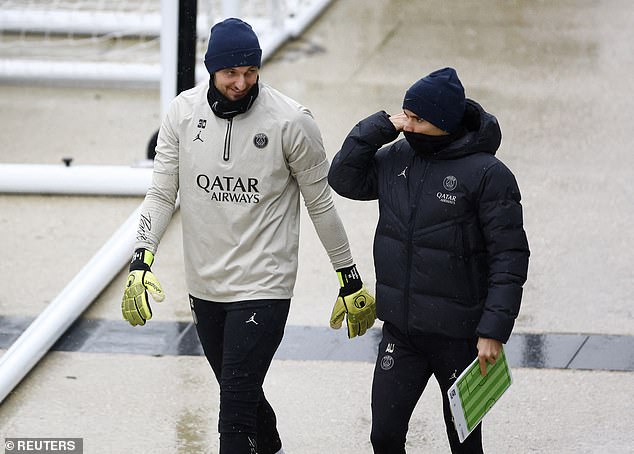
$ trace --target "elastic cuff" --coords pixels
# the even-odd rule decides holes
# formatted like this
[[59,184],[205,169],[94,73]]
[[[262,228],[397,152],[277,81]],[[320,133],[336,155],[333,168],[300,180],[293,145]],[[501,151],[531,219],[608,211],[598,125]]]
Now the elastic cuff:
[[345,267],[337,270],[337,276],[338,276],[341,289],[340,290],[340,296],[345,296],[349,295],[358,291],[362,288],[363,284],[355,264],[349,267]]
[[137,248],[134,253],[130,264],[129,271],[142,270],[150,271],[150,267],[153,263],[154,257],[153,253],[146,249],[142,248]]

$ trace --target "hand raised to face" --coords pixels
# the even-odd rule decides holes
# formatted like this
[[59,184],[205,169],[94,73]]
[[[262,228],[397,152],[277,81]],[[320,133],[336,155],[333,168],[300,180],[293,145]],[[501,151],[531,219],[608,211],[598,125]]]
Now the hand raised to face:
[[405,114],[404,112],[400,112],[400,113],[392,115],[389,118],[392,123],[397,131],[403,131],[405,125],[408,120],[408,118]]

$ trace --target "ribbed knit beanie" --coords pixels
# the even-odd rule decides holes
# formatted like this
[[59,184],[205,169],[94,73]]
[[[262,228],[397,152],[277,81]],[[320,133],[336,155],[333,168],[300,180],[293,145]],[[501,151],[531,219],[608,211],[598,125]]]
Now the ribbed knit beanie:
[[235,18],[230,18],[214,25],[211,29],[209,42],[207,51],[205,55],[205,65],[209,73],[212,74],[221,69],[244,66],[261,66],[261,61],[262,51],[257,37],[251,26],[242,20]]
[[456,71],[452,68],[443,68],[433,72],[414,83],[406,92],[403,103],[403,108],[411,111],[423,119],[431,123],[435,126],[449,133],[455,132],[460,126],[465,110],[465,96],[464,89],[457,75]]

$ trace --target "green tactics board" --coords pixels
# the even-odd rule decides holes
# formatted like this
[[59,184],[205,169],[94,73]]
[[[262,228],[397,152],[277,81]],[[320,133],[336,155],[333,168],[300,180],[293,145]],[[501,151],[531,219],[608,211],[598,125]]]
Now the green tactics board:
[[455,425],[461,444],[497,401],[510,386],[512,382],[511,372],[503,349],[494,365],[487,364],[487,376],[481,375],[477,358],[463,371],[448,391],[448,396]]

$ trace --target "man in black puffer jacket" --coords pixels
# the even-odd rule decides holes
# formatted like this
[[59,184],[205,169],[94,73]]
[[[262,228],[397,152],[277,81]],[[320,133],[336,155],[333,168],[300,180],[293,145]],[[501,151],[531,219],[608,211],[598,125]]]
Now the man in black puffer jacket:
[[[431,375],[435,376],[442,390],[445,423],[452,453],[482,453],[480,426],[461,445],[453,425],[446,392],[455,378],[477,355],[482,373],[486,375],[486,363],[494,364],[510,334],[519,311],[523,285],[527,276],[529,249],[524,229],[520,193],[514,175],[495,155],[502,139],[497,119],[472,100],[465,98],[464,89],[454,69],[444,68],[434,72],[416,82],[405,94],[402,113],[390,116],[382,110],[359,122],[349,134],[331,165],[328,182],[337,193],[352,200],[379,200],[379,219],[375,234],[374,253],[377,286],[376,295],[377,315],[384,323],[372,388],[372,443],[375,453],[404,454],[408,423],[414,408]],[[405,138],[392,143],[402,131]]]

